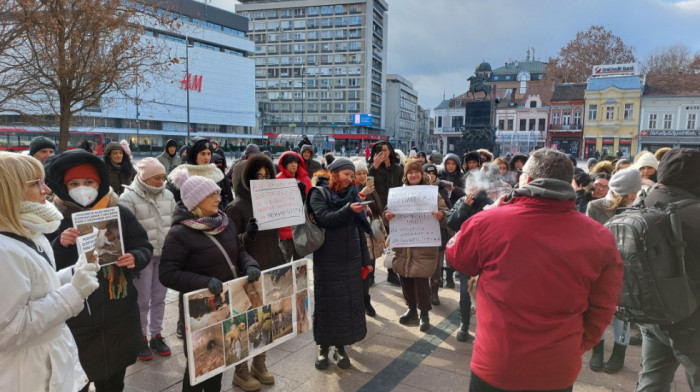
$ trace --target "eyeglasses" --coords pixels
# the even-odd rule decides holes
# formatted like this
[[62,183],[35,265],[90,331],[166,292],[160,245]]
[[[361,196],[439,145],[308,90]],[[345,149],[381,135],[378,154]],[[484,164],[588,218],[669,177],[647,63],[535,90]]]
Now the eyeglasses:
[[40,185],[41,189],[42,188],[46,186],[45,180],[42,178],[40,178],[38,179],[24,182],[28,185],[36,183]]
[[256,177],[258,180],[271,179],[271,176],[268,174],[263,175],[261,174],[257,174]]

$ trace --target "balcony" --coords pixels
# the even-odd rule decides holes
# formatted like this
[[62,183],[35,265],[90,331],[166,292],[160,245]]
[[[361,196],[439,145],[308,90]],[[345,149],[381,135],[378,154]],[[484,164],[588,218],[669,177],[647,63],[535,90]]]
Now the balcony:
[[565,125],[559,124],[549,124],[549,130],[553,131],[568,132],[579,132],[583,129],[582,128],[579,124],[569,124]]
[[450,135],[461,134],[461,132],[459,128],[453,127],[443,127],[441,128],[435,128],[434,133],[436,135],[443,135],[441,134]]

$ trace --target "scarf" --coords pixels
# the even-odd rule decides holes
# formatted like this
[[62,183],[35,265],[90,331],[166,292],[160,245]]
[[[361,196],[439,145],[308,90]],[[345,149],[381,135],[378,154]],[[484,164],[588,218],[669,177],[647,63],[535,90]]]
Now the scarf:
[[212,235],[216,235],[222,232],[227,227],[229,220],[227,216],[223,212],[219,211],[216,216],[193,218],[182,220],[180,223],[192,229],[205,232]]
[[148,194],[153,196],[161,193],[165,188],[165,183],[160,187],[154,187],[147,184],[138,176],[136,176],[136,180],[138,181],[138,185]]
[[63,216],[52,203],[40,203],[27,201],[23,201],[20,203],[19,210],[20,220],[24,226],[32,232],[32,234],[37,233],[47,234],[55,232],[59,227]]
[[122,166],[121,164],[117,164],[111,161],[111,159],[109,159],[107,163],[111,166],[121,172]]
[[[331,211],[337,211],[344,207],[347,204],[361,201],[358,194],[359,192],[355,185],[353,185],[337,193],[330,191],[329,206]],[[354,214],[356,223],[362,231],[368,234],[374,239],[365,211],[364,210],[359,213]]]

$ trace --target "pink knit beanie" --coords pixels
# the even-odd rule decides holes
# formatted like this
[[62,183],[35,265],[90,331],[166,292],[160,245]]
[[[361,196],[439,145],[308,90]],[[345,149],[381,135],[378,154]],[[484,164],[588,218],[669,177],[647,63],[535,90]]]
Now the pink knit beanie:
[[173,177],[175,184],[180,190],[181,199],[186,208],[191,211],[207,197],[212,194],[220,192],[220,187],[213,181],[204,177],[198,176],[189,176],[187,170],[183,168],[178,170]]
[[137,167],[139,171],[139,176],[141,180],[146,180],[152,177],[160,174],[165,176],[166,172],[164,167],[156,158],[148,157],[142,159],[137,162]]

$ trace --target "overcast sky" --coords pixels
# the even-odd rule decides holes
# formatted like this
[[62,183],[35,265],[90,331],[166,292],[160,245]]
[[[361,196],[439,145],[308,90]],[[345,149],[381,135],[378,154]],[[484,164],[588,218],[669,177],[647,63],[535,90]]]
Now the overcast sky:
[[[558,54],[559,50],[575,37],[577,32],[586,30],[592,25],[600,24],[635,48],[635,55],[640,62],[654,49],[679,43],[688,46],[693,54],[700,50],[700,0],[525,0],[389,0],[389,16],[387,72],[399,74],[411,81],[419,96],[419,104],[432,109],[440,103],[444,95],[448,98],[465,92],[468,88],[467,79],[482,60],[489,62],[493,68],[501,66],[509,60],[525,60],[527,47],[535,47],[535,58],[544,61]],[[234,11],[236,0],[211,0],[210,5]]]

